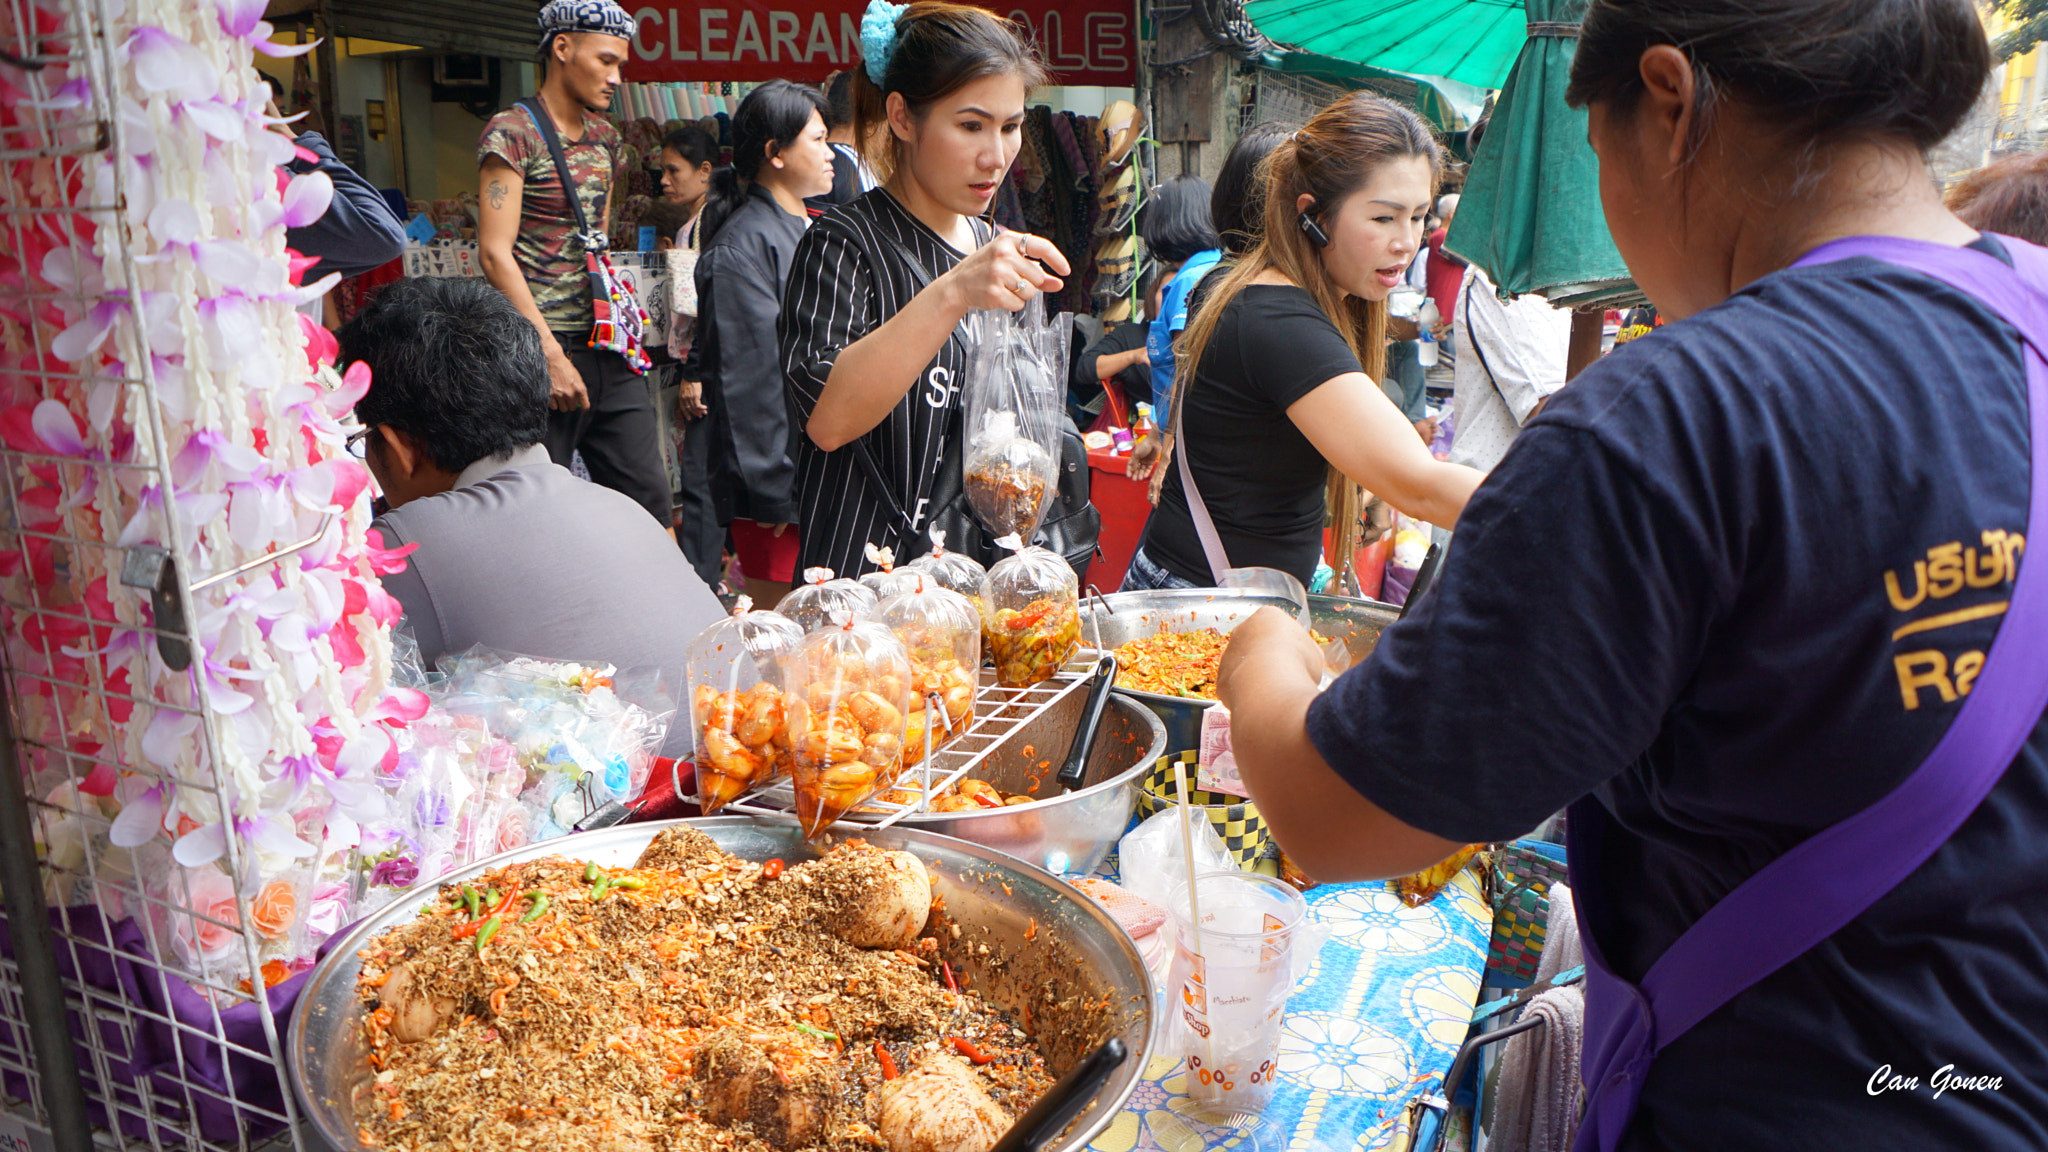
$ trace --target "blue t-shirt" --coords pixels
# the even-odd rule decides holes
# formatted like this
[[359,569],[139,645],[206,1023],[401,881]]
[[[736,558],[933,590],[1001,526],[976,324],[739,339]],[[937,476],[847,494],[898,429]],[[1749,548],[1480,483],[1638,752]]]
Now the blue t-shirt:
[[1222,251],[1212,248],[1190,257],[1162,289],[1160,314],[1151,320],[1147,334],[1147,349],[1151,373],[1153,415],[1160,427],[1169,427],[1168,402],[1175,377],[1174,336],[1186,327],[1189,309],[1189,295],[1207,272],[1221,260]]
[[[1771,274],[1712,309],[1619,348],[1552,399],[1470,501],[1433,590],[1309,710],[1309,735],[1332,767],[1381,808],[1410,825],[1462,843],[1512,838],[1589,791],[1616,818],[1599,868],[1614,914],[1594,931],[1618,973],[1633,981],[1718,899],[1791,847],[1887,794],[1927,757],[1967,695],[1998,625],[2024,545],[2030,473],[2026,389],[2017,334],[1974,299],[1917,273],[1862,258]],[[1977,811],[1939,851],[1861,917],[1678,1037],[1652,1064],[1627,1149],[2048,1147],[2048,732],[2042,724]],[[1934,1093],[1933,1076],[2000,1076],[1998,1089]],[[1870,1092],[1884,1066],[1921,1087]]]

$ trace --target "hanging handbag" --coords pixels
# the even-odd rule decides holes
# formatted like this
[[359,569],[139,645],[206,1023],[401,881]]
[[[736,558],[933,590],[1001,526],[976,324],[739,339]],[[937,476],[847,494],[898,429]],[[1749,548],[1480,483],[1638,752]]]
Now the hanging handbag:
[[561,186],[574,214],[577,240],[583,246],[591,293],[594,322],[588,345],[594,349],[613,351],[621,355],[635,372],[645,374],[651,365],[642,339],[649,320],[636,295],[624,282],[609,258],[609,236],[593,229],[583,207],[555,125],[537,96],[518,101],[533,119],[550,150]]

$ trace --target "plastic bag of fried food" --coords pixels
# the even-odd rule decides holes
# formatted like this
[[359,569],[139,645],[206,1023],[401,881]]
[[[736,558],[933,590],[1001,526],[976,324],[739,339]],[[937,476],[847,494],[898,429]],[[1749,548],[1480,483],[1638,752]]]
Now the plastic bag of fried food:
[[787,721],[791,738],[797,814],[808,838],[814,838],[841,816],[893,782],[901,768],[912,673],[907,647],[885,626],[872,622],[859,622],[840,610],[827,628],[811,633],[784,663],[784,682],[788,686]]
[[987,642],[1001,688],[1022,688],[1053,678],[1079,646],[1078,582],[1073,570],[1059,554],[1040,547],[1023,547],[1016,536],[1006,536],[996,543],[1015,552],[995,565],[990,574],[991,595]]
[[687,672],[692,710],[698,803],[707,816],[748,791],[790,774],[792,763],[781,662],[800,645],[804,632],[798,624],[772,611],[752,611],[749,598],[741,596],[734,615],[709,626],[692,641],[687,653]]
[[834,612],[845,611],[855,619],[864,619],[878,604],[876,591],[855,580],[836,576],[831,568],[814,567],[803,570],[804,582],[786,594],[774,610],[798,623],[806,633],[826,627]]
[[905,645],[909,655],[912,678],[903,762],[906,767],[922,762],[928,750],[967,730],[974,721],[974,700],[981,655],[981,622],[979,614],[966,598],[936,585],[924,572],[911,571],[912,589],[883,601],[870,619],[890,629]]

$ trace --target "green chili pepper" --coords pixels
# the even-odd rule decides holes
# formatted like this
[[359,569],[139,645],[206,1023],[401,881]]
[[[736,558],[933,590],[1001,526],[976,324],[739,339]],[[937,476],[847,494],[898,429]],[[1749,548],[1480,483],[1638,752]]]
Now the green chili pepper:
[[610,877],[601,877],[596,882],[593,889],[592,898],[593,902],[601,900],[611,886]]
[[481,911],[481,897],[472,886],[464,885],[461,890],[462,899],[472,919],[478,916]]
[[480,953],[502,925],[502,917],[493,916],[483,924],[476,937],[476,950]]
[[586,864],[583,876],[586,883],[594,883],[598,878],[600,874],[599,868],[595,861],[591,861]]
[[624,877],[612,881],[609,887],[614,888],[636,890],[645,888],[646,882],[644,878],[636,877]]
[[798,1021],[795,1026],[798,1030],[822,1039],[833,1041],[840,1041],[841,1039],[838,1034],[820,1029]]
[[483,896],[483,907],[488,908],[496,908],[502,900],[502,895],[498,889],[493,887],[486,890]]
[[533,922],[546,912],[549,906],[549,897],[543,892],[528,892],[525,896],[533,901],[533,906],[520,918],[519,923],[524,924]]

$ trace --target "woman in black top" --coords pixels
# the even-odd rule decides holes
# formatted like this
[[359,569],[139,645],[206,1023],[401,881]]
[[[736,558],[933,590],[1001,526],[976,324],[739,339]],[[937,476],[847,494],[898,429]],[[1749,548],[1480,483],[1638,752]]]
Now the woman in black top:
[[1333,526],[1332,566],[1341,572],[1356,548],[1362,486],[1411,516],[1449,528],[1482,474],[1436,461],[1373,380],[1384,373],[1385,301],[1414,257],[1436,184],[1441,153],[1415,114],[1376,97],[1355,93],[1335,101],[1272,153],[1263,236],[1190,321],[1176,387],[1185,397],[1179,448],[1215,530],[1216,556],[1198,528],[1180,464],[1170,460],[1161,496],[1125,581],[1125,588],[1209,586],[1224,567],[1261,566],[1281,569],[1310,585],[1322,552],[1326,509]]
[[803,199],[831,186],[833,167],[823,116],[823,99],[814,89],[775,79],[750,92],[733,117],[734,163],[716,175],[703,212],[703,251],[695,270],[702,326],[699,348],[711,419],[711,487],[719,522],[730,526],[750,597],[762,608],[773,607],[794,581],[795,542],[781,540],[797,520],[790,424],[779,365],[777,325],[788,268],[809,221]]
[[1049,240],[1018,233],[997,234],[982,219],[1020,146],[1026,92],[1046,76],[1038,57],[1009,22],[979,8],[928,0],[902,8],[875,0],[863,23],[864,66],[854,77],[857,140],[886,136],[887,149],[869,159],[883,174],[884,185],[821,217],[797,248],[781,322],[781,347],[790,399],[804,429],[796,457],[802,564],[852,574],[872,568],[862,552],[868,543],[891,547],[899,562],[927,551],[932,499],[947,441],[960,435],[957,414],[968,349],[955,330],[972,309],[1020,310],[1034,294],[1061,286],[1037,261],[1065,274],[1069,265]]

